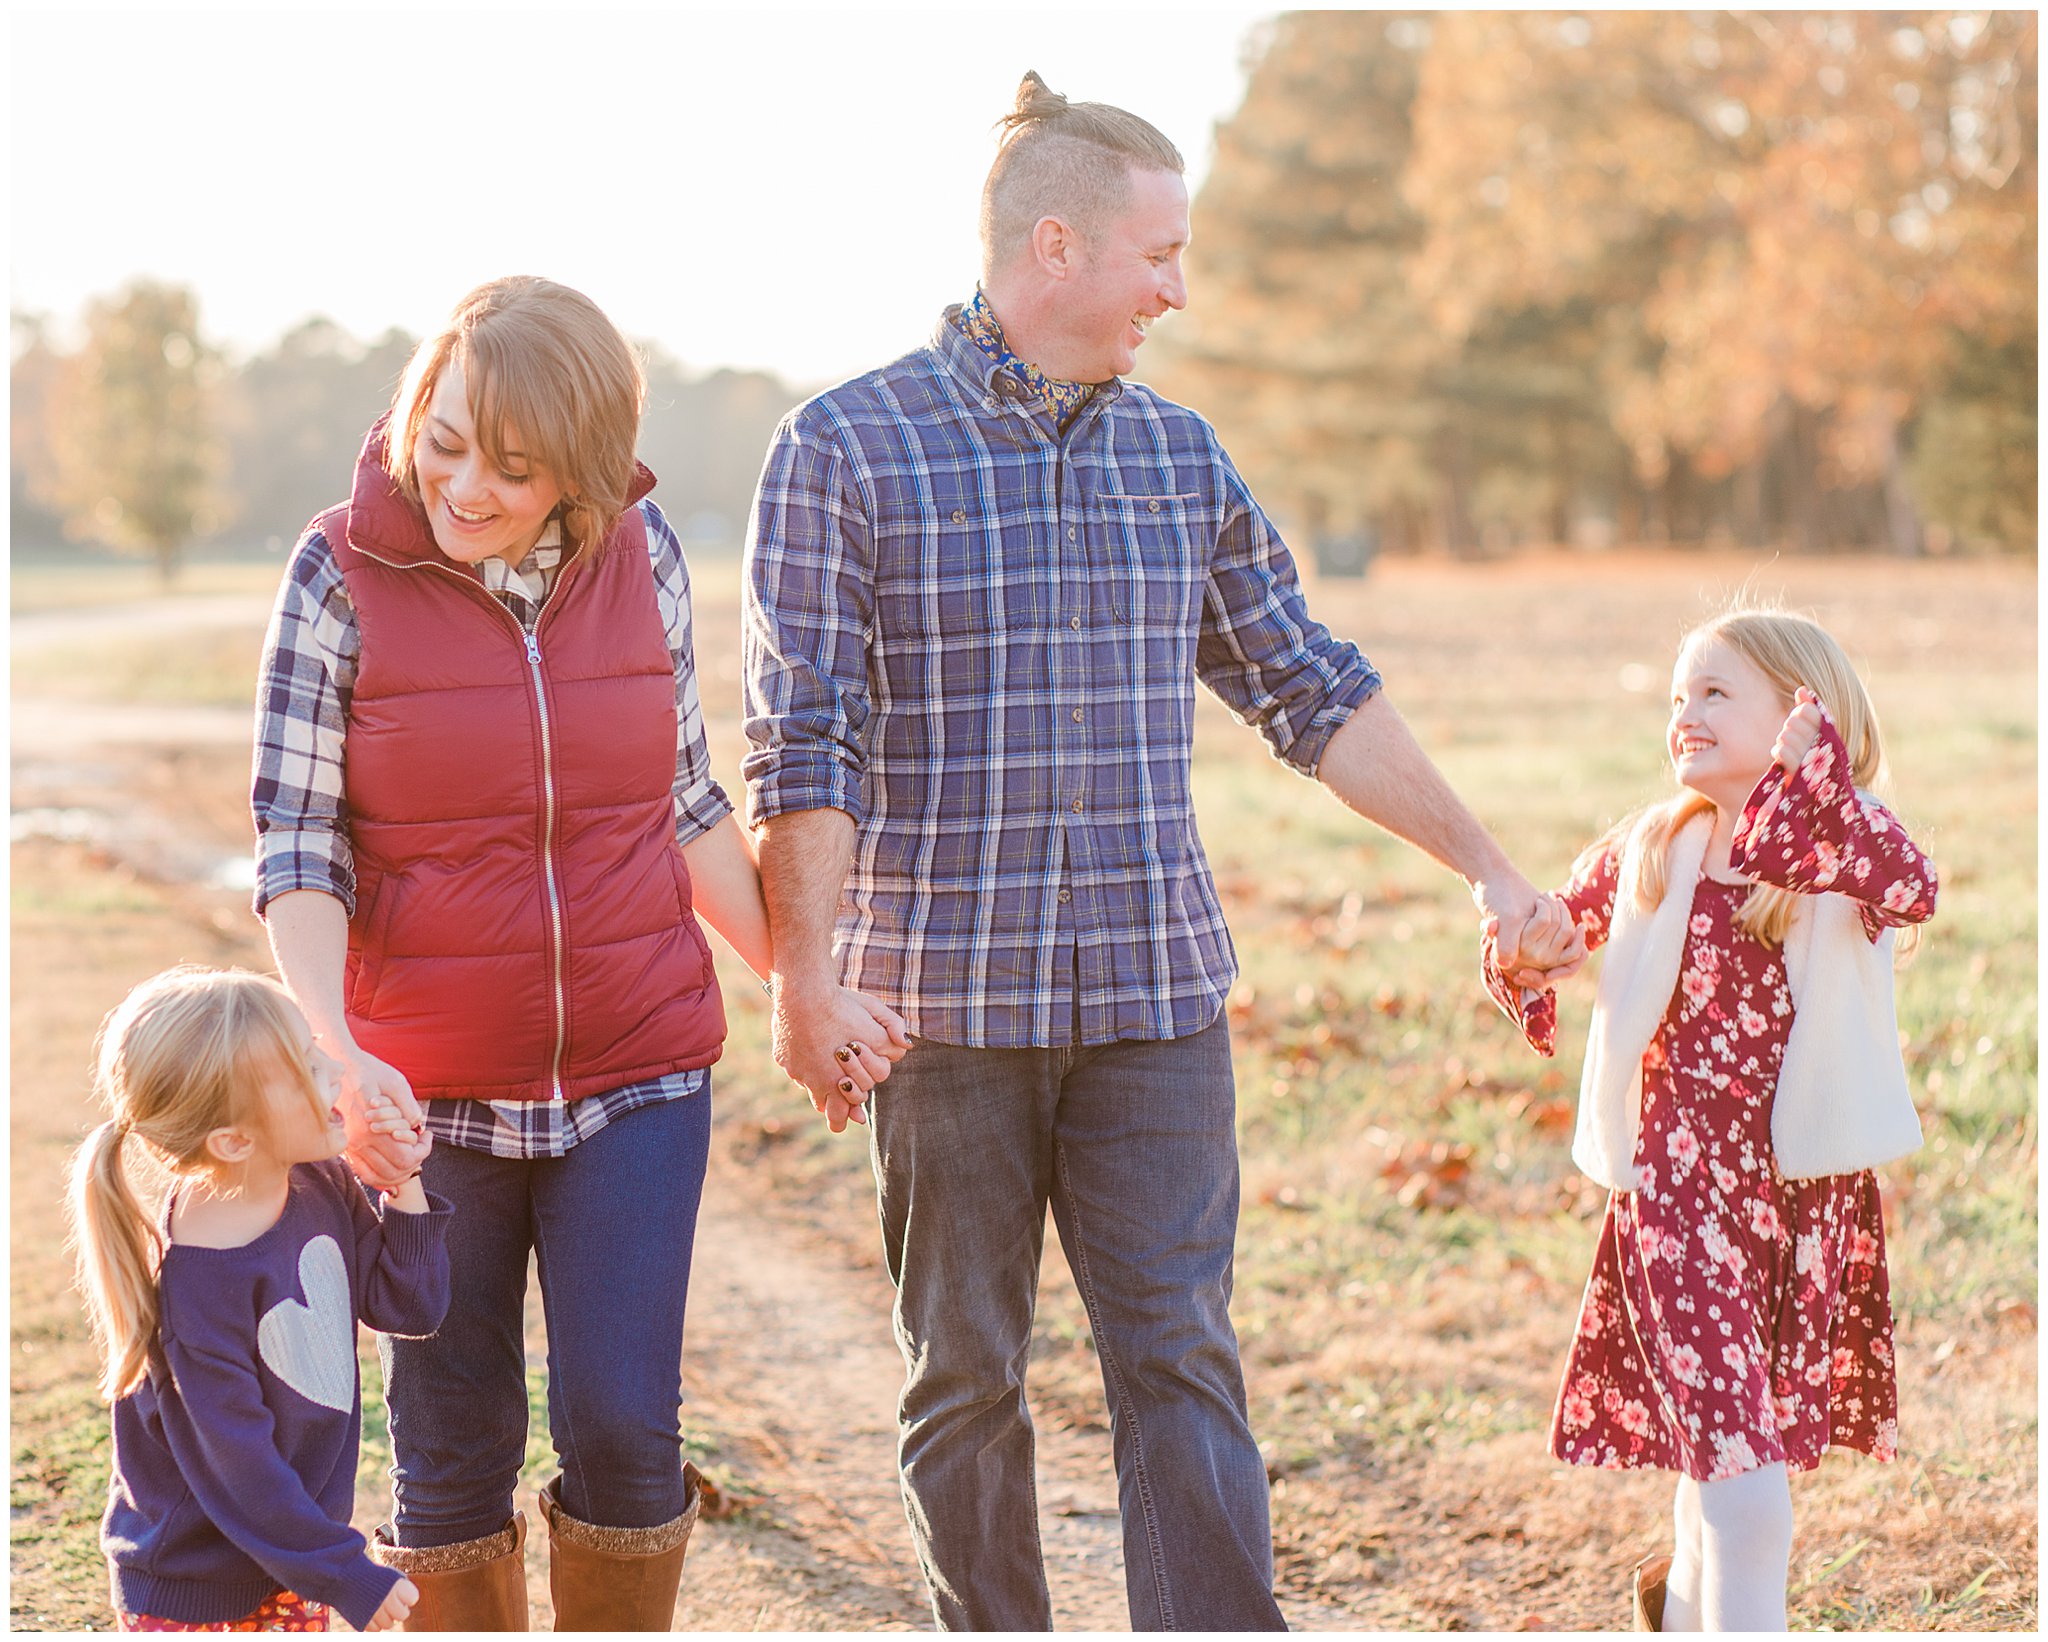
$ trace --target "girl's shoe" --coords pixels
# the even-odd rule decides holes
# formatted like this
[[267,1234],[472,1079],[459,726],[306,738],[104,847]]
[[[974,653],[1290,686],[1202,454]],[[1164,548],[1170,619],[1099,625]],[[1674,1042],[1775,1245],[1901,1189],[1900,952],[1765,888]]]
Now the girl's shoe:
[[1633,1571],[1632,1585],[1633,1603],[1633,1630],[1640,1632],[1661,1631],[1666,1594],[1666,1584],[1672,1558],[1666,1553],[1647,1557],[1637,1564]]

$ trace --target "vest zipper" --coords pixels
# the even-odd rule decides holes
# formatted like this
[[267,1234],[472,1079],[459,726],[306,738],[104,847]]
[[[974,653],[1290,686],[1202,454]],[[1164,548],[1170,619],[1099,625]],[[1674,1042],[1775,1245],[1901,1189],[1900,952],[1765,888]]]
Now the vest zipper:
[[[478,581],[448,567],[427,563],[406,563],[388,559],[350,543],[354,551],[382,566],[405,571],[426,569],[447,574],[478,591],[485,603],[510,622],[523,640],[540,720],[543,769],[544,817],[542,853],[544,879],[548,895],[552,956],[555,1034],[549,1077],[552,1100],[566,1100],[559,1075],[566,1044],[566,1026],[564,940],[561,903],[553,856],[556,802],[551,733],[537,634],[528,631],[513,612],[481,586]],[[559,577],[571,567],[571,560],[563,561],[555,589],[560,590]]]
[[539,716],[543,767],[544,814],[542,852],[544,880],[547,888],[552,942],[554,1005],[556,1031],[550,1073],[552,1099],[565,1100],[561,1082],[561,1064],[566,1042],[566,1013],[563,976],[564,968],[562,912],[553,854],[556,802],[550,719],[546,699],[537,634],[522,629]]

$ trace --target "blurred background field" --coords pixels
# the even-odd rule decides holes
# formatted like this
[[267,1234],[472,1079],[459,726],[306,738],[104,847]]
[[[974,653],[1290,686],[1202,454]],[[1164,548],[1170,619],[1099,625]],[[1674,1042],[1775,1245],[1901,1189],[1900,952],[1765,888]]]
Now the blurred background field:
[[[639,17],[639,60],[687,65],[702,96],[621,106],[610,134],[567,124],[531,163],[592,220],[653,232],[544,235],[519,211],[420,236],[418,269],[386,305],[391,244],[328,226],[362,187],[360,135],[300,121],[308,52],[408,101],[422,157],[474,145],[473,108],[409,98],[417,63],[314,20],[248,14],[232,58],[157,24],[42,13],[16,31],[17,136],[50,90],[115,106],[116,150],[18,141],[11,348],[12,846],[12,1613],[17,1628],[104,1625],[105,1423],[60,1240],[57,1171],[83,1127],[91,1030],[132,982],[176,959],[268,965],[247,901],[246,729],[265,608],[297,530],[333,501],[419,330],[475,280],[518,269],[586,287],[643,340],[651,389],[641,451],[690,550],[714,763],[738,796],[738,538],[775,421],[821,381],[915,345],[940,307],[973,289],[972,195],[1018,72],[1167,118],[1195,185],[1189,307],[1153,331],[1139,375],[1206,414],[1298,552],[1318,613],[1372,654],[1423,742],[1537,881],[1560,882],[1576,849],[1661,786],[1662,697],[1679,632],[1736,593],[1782,598],[1826,621],[1864,668],[1888,734],[1896,808],[1943,869],[1941,912],[1900,984],[1900,1021],[1929,1144],[1884,1174],[1904,1406],[1899,1464],[1836,1457],[1797,1485],[1796,1627],[2036,1630],[2038,1388],[2037,21],[2032,12],[1885,12],[1297,13],[1161,29],[1157,13],[960,23],[946,40],[906,16],[778,26],[773,49],[811,96],[758,97],[740,17]],[[1195,772],[1200,815],[1244,967],[1231,1001],[1245,1193],[1235,1311],[1272,1483],[1282,1593],[1380,1628],[1607,1628],[1623,1622],[1626,1568],[1663,1535],[1666,1479],[1561,1471],[1542,1444],[1601,1205],[1566,1157],[1588,985],[1567,998],[1557,1061],[1528,1055],[1478,987],[1470,907],[1449,875],[1350,817],[1204,699]],[[718,1165],[782,1225],[810,1228],[874,1279],[873,1192],[859,1136],[831,1138],[769,1064],[761,996],[726,958],[733,1036],[719,1075]],[[1032,1370],[1040,1424],[1108,1441],[1087,1322],[1053,1248]],[[490,30],[459,42],[496,94],[529,102],[610,71],[616,40],[564,22],[547,53]],[[195,175],[214,221],[258,223],[266,240],[136,258],[180,239]],[[733,1433],[689,1409],[691,1451],[744,1497]],[[858,121],[832,97],[856,51],[894,92]],[[660,197],[591,144],[625,141],[678,159]],[[295,174],[278,187],[247,131],[290,124]],[[383,1457],[373,1372],[360,1502],[374,1511]],[[249,269],[311,310],[258,324]],[[458,22],[427,11],[411,22],[416,53],[453,47]],[[746,289],[705,299],[690,279],[736,266]],[[888,255],[856,254],[877,221],[899,225]],[[743,199],[720,216],[695,191],[732,182]],[[101,221],[153,224],[94,252]],[[947,57],[943,88],[910,66],[932,50]],[[684,118],[717,121],[713,144],[676,135]]]
[[[1343,1607],[1365,1628],[1600,1627],[1618,1622],[1625,1567],[1663,1531],[1666,1479],[1562,1471],[1543,1456],[1544,1431],[1600,1208],[1566,1157],[1588,987],[1568,996],[1558,1061],[1528,1055],[1477,985],[1470,906],[1451,877],[1350,817],[1205,698],[1198,740],[1197,802],[1244,966],[1229,1006],[1237,1054],[1245,1202],[1235,1312],[1245,1347],[1255,1428],[1268,1448],[1284,1592]],[[1903,1455],[1894,1467],[1838,1456],[1798,1486],[1795,1623],[1862,1629],[2032,1629],[2036,1621],[2037,989],[2035,574],[2010,559],[1957,562],[1541,552],[1478,565],[1393,560],[1363,582],[1314,580],[1310,597],[1332,626],[1364,643],[1428,746],[1533,877],[1559,882],[1579,845],[1659,786],[1663,683],[1680,629],[1739,587],[1786,598],[1826,620],[1865,668],[1888,734],[1897,807],[1943,869],[1941,912],[1900,984],[1901,1019],[1929,1145],[1884,1173],[1899,1324]],[[13,849],[14,1534],[16,1623],[52,1627],[105,1617],[93,1533],[104,1489],[105,1436],[56,1229],[56,1168],[87,1120],[82,1086],[92,1025],[132,981],[171,960],[266,962],[242,894],[185,881],[116,840],[30,834]],[[861,1136],[831,1137],[769,1065],[760,994],[727,967],[733,1036],[719,1073],[719,1160],[777,1213],[821,1229],[867,1267],[876,1260],[871,1182]],[[157,747],[108,752],[134,814],[168,814],[223,859],[246,848],[239,749]],[[1054,1252],[1035,1346],[1034,1384],[1041,1423],[1096,1432],[1106,1420],[1085,1318]],[[710,560],[697,566],[698,638],[717,771],[737,789],[737,568]],[[254,667],[260,618],[153,651],[149,694],[208,696],[200,682]],[[71,700],[116,704],[137,678],[132,645],[116,639],[64,659]],[[17,802],[94,800],[79,770],[17,757]],[[27,676],[57,689],[53,659],[30,652]],[[382,1491],[374,1444],[364,1459],[364,1500]]]

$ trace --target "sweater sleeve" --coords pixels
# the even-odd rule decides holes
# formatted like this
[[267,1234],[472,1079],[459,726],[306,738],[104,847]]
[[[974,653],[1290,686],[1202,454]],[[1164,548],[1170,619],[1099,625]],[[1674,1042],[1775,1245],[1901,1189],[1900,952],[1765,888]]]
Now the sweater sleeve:
[[1833,722],[1824,716],[1821,733],[1795,772],[1773,766],[1753,789],[1735,829],[1730,865],[1761,882],[1802,894],[1837,893],[1856,901],[1867,937],[1874,941],[1883,929],[1924,922],[1933,916],[1938,888],[1936,869],[1886,807],[1856,790],[1851,779],[1849,754]]
[[428,1192],[426,1213],[409,1213],[386,1205],[380,1214],[353,1175],[337,1164],[340,1186],[353,1222],[358,1296],[357,1317],[366,1326],[381,1333],[410,1337],[431,1336],[444,1320],[451,1296],[446,1234],[454,1206],[446,1199]]
[[370,1559],[362,1534],[327,1515],[280,1451],[273,1416],[265,1403],[255,1367],[256,1341],[232,1339],[233,1330],[194,1308],[188,1329],[178,1329],[168,1304],[162,1332],[164,1353],[176,1394],[160,1401],[165,1438],[179,1472],[205,1516],[225,1537],[283,1587],[337,1609],[358,1631],[372,1618],[400,1576]]

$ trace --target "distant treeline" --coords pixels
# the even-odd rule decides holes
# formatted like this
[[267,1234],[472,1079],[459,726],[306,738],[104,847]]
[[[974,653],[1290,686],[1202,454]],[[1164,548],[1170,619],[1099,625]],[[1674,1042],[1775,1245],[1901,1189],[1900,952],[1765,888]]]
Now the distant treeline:
[[1250,50],[1243,106],[1218,130],[1215,159],[1194,208],[1190,305],[1146,349],[1158,386],[1212,418],[1255,490],[1313,539],[1468,551],[1516,541],[1735,542],[1801,551],[1965,545],[2034,551],[2036,475],[2037,18],[2033,12],[1306,12],[1278,17]]
[[[90,305],[83,346],[67,352],[54,346],[47,322],[13,315],[11,494],[13,540],[26,547],[68,538],[154,551],[168,571],[183,545],[289,545],[312,515],[343,498],[366,429],[386,407],[416,339],[396,329],[363,343],[324,318],[307,319],[266,350],[236,361],[205,342],[192,295],[178,288],[142,282]],[[650,385],[639,454],[658,477],[656,498],[684,537],[706,547],[738,547],[772,428],[802,395],[771,374],[723,370],[693,375],[653,346],[641,347]]]

